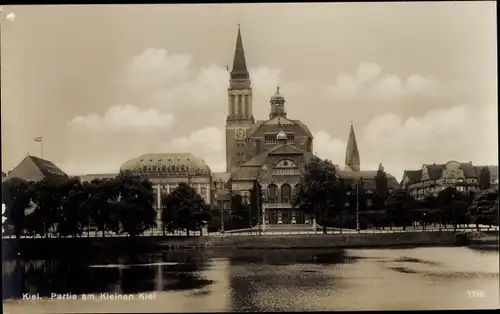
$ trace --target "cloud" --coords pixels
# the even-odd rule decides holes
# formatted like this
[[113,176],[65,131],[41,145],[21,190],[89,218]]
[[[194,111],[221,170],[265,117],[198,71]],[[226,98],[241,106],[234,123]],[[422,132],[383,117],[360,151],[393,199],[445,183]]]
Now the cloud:
[[[193,63],[194,57],[188,54],[170,54],[167,50],[148,48],[139,55],[133,58],[126,67],[125,76],[128,89],[150,107],[163,108],[171,112],[186,111],[194,109],[210,111],[223,115],[227,112],[227,90],[229,82],[229,74],[226,67],[213,63],[198,70]],[[298,84],[286,81],[282,77],[280,70],[262,66],[248,69],[251,77],[254,99],[254,103],[264,104],[268,103],[270,98],[275,91],[277,85],[281,85],[284,92],[289,93],[298,88]],[[254,114],[259,114],[258,110],[265,107],[263,111],[267,114],[269,110],[266,106],[260,106]]]
[[328,96],[336,98],[354,98],[358,97],[377,98],[398,98],[417,95],[433,95],[436,91],[436,84],[431,78],[427,78],[417,74],[411,75],[405,79],[389,73],[383,73],[382,69],[376,63],[368,62],[363,62],[358,68],[355,74],[343,73],[339,75],[335,84],[327,87],[326,89]]
[[[355,130],[360,153],[362,170],[377,170],[379,163],[383,164],[386,170],[400,180],[404,169],[419,169],[423,163],[444,163],[451,160],[456,160],[460,162],[467,162],[471,161],[475,164],[493,164],[497,163],[498,138],[497,133],[497,110],[495,106],[474,106],[462,105],[443,109],[433,110],[422,116],[404,119],[400,116],[392,113],[383,114],[375,117],[365,126],[355,126]],[[205,160],[213,171],[225,171],[225,156],[224,133],[222,128],[211,126],[194,131],[187,136],[173,139],[161,145],[162,151],[177,152],[190,152],[194,155]],[[320,131],[314,134],[314,149],[319,157],[329,159],[342,168],[344,164],[348,129],[343,137],[339,137],[324,131]]]
[[[421,116],[404,119],[400,116],[392,113],[388,113],[376,116],[365,127],[355,126],[356,135],[360,152],[362,170],[375,170],[381,161],[388,172],[400,179],[405,169],[420,169],[422,164],[438,163],[444,163],[451,160],[462,162],[472,161],[476,165],[496,164],[498,159],[497,110],[495,105],[483,106],[462,105],[443,109],[432,110]],[[320,157],[330,159],[336,164],[343,165],[347,137],[342,139],[331,137],[327,132],[318,132],[315,138],[314,147]]]
[[182,153],[190,153],[199,158],[204,159],[213,172],[225,171],[225,155],[224,132],[220,127],[210,126],[192,132],[188,135],[184,137],[178,137],[163,143],[159,147],[159,152]]
[[144,90],[149,91],[157,89],[169,84],[177,79],[184,79],[187,73],[187,69],[192,61],[192,56],[188,54],[176,54],[170,55],[167,50],[163,49],[148,48],[139,55],[133,57],[126,67],[126,82],[135,94]]
[[174,118],[171,114],[162,112],[158,109],[154,108],[146,109],[141,109],[129,104],[127,105],[119,105],[111,106],[104,115],[93,113],[83,116],[77,116],[68,123],[72,126],[88,131],[98,132],[109,131],[113,132],[122,131],[130,132],[131,131],[151,131],[157,129],[164,131],[173,126],[174,122]]
[[334,138],[328,133],[324,131],[320,131],[314,135],[314,142],[313,144],[315,152],[319,157],[329,159],[335,164],[342,166],[344,163],[346,144],[345,142],[338,138]]

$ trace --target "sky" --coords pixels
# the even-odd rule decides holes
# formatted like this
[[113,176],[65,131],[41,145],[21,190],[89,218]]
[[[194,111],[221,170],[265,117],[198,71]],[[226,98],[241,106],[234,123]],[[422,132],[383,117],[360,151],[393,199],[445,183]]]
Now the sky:
[[2,171],[12,170],[27,154],[41,156],[41,146],[33,138],[43,136],[43,158],[51,160],[68,174],[115,173],[125,161],[148,153],[189,152],[205,160],[213,171],[225,171],[224,123],[227,110],[228,66],[232,65],[237,29],[240,23],[247,62],[252,80],[254,114],[258,120],[267,119],[270,107],[269,100],[278,85],[285,98],[289,118],[304,121],[314,134],[314,149],[318,156],[343,166],[350,123],[354,123],[360,154],[362,170],[375,170],[381,162],[386,170],[400,180],[405,169],[420,169],[423,164],[442,163],[453,160],[481,165],[498,163],[496,2],[477,2],[355,3],[209,4],[62,6],[4,6],[1,15],[1,47]]

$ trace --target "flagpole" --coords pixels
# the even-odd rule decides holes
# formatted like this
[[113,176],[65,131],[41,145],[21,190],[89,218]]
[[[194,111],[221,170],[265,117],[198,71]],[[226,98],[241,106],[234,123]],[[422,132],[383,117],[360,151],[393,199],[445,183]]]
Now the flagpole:
[[43,137],[41,136],[39,136],[34,139],[35,142],[39,142],[40,144],[40,158],[43,159]]

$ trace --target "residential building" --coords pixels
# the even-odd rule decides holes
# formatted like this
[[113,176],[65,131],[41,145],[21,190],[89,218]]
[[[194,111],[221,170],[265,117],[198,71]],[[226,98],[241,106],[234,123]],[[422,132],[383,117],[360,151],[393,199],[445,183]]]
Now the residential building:
[[[476,191],[480,190],[482,186],[498,186],[498,166],[474,166],[472,162],[462,163],[455,161],[449,161],[444,164],[424,164],[420,170],[405,170],[401,182],[401,186],[409,191],[412,196],[418,199],[422,199],[430,195],[436,196],[441,191],[449,187],[454,187],[459,191],[466,193],[470,191]],[[485,175],[480,175],[483,170]],[[481,182],[486,180],[488,183]]]

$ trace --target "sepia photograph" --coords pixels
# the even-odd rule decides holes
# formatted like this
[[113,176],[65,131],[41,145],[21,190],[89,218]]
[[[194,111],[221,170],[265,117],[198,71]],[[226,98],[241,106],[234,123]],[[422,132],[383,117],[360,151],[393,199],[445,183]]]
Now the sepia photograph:
[[78,5],[0,5],[2,225],[2,284],[4,313],[12,314],[65,313],[174,313],[493,309],[500,308],[499,239],[497,1],[465,1],[403,2],[120,4]]

